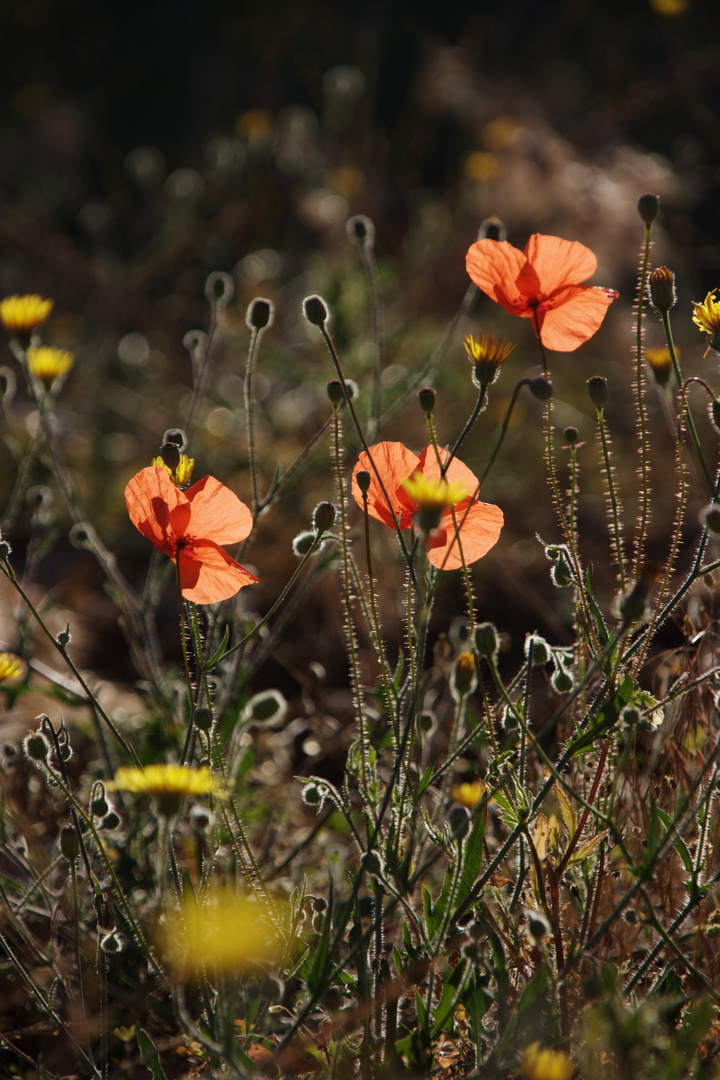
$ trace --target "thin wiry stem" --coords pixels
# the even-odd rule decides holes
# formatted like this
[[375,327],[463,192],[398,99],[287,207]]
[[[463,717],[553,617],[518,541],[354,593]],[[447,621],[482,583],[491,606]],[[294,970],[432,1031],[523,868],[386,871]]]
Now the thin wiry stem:
[[636,357],[635,386],[640,442],[639,449],[641,461],[640,468],[640,513],[635,545],[635,557],[633,569],[633,578],[638,576],[643,559],[643,555],[650,516],[649,443],[646,405],[644,397],[644,370],[642,361],[643,323],[644,306],[647,287],[652,226],[648,224],[645,229],[645,239],[642,257],[637,302],[636,335]]
[[626,574],[622,540],[622,522],[618,496],[615,488],[609,436],[605,423],[603,410],[600,406],[597,410],[597,430],[601,448],[605,475],[607,494],[610,505],[612,539],[618,571],[621,592],[624,594],[626,590]]

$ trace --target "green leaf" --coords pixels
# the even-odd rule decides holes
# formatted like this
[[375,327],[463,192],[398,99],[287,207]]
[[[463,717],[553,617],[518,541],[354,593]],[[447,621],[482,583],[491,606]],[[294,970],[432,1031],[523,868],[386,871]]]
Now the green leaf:
[[635,690],[632,678],[627,675],[613,696],[591,720],[591,726],[586,730],[578,733],[574,739],[567,745],[567,751],[570,755],[574,755],[594,744],[595,740],[607,734],[617,721],[622,710],[631,699]]
[[321,931],[313,951],[313,960],[307,978],[307,986],[312,994],[320,987],[329,969],[329,946],[330,932],[333,919],[333,898],[331,885],[328,900],[328,906],[325,912]]
[[677,833],[672,818],[664,811],[657,807],[657,814],[660,820],[665,826],[668,831],[672,831],[675,835],[673,843],[680,856],[686,871],[691,874],[695,874],[692,861],[688,848],[682,839]]
[[162,1067],[158,1053],[150,1037],[144,1029],[140,1028],[137,1031],[137,1040],[143,1064],[147,1067],[155,1080],[167,1080]]
[[205,672],[211,671],[216,664],[221,660],[228,643],[230,634],[230,627],[227,623],[221,644],[211,658],[204,663],[203,668]]

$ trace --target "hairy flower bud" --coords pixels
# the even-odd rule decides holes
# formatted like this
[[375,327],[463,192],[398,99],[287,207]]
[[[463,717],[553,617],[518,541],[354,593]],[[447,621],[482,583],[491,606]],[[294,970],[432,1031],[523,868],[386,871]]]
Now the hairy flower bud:
[[333,503],[329,502],[321,502],[316,506],[313,516],[313,523],[316,530],[319,535],[324,533],[331,529],[335,521],[336,515],[336,509]]
[[451,691],[455,699],[459,701],[463,699],[473,692],[477,685],[475,658],[472,652],[467,651],[460,653],[453,666],[451,681]]
[[362,494],[366,495],[369,489],[372,478],[370,472],[366,470],[359,470],[355,475],[355,479]]
[[331,380],[327,385],[327,389],[328,397],[332,405],[335,407],[339,406],[344,400],[344,396],[342,384],[339,380]]
[[528,381],[528,387],[535,398],[541,401],[545,401],[551,399],[554,393],[553,385],[548,379],[543,376],[539,376]]
[[571,426],[564,429],[564,437],[568,446],[573,447],[577,446],[579,438],[579,433],[576,427]]
[[195,726],[199,731],[207,732],[211,729],[213,722],[213,718],[212,711],[206,707],[198,707],[193,710],[192,718]]
[[432,415],[435,405],[436,391],[430,387],[423,387],[418,392],[418,400],[421,408],[426,415]]
[[711,503],[704,508],[700,513],[700,521],[709,531],[716,534],[720,533],[720,504],[716,503]]
[[666,266],[661,266],[651,271],[649,282],[649,288],[651,301],[656,310],[662,313],[668,312],[676,303],[675,280],[674,273]]
[[461,841],[468,833],[470,826],[470,815],[467,809],[461,805],[454,805],[451,809],[448,816],[448,821],[452,835],[456,840]]
[[320,296],[313,294],[305,299],[303,304],[305,317],[310,323],[319,327],[323,327],[327,321],[328,317],[328,310],[324,301]]
[[709,413],[712,425],[718,434],[720,434],[720,399],[715,398],[710,402],[709,409]]
[[607,379],[601,376],[594,376],[588,380],[587,385],[589,396],[592,403],[596,409],[601,410],[606,402],[608,397],[608,386]]
[[45,735],[39,729],[25,738],[23,742],[23,749],[27,757],[33,761],[46,762],[48,758],[50,748],[49,743]]
[[178,445],[174,442],[166,442],[161,448],[160,455],[165,466],[173,472],[177,469],[180,463],[181,454]]
[[550,651],[547,643],[544,638],[537,634],[529,634],[526,639],[525,646],[525,656],[532,664],[539,667],[547,664],[550,658]]
[[499,650],[499,640],[496,627],[491,622],[484,622],[477,625],[474,632],[474,639],[475,647],[479,655],[484,657],[490,660],[494,660]]
[[373,248],[375,239],[375,226],[371,219],[364,215],[358,215],[350,218],[346,226],[348,238],[358,242],[364,247]]
[[651,193],[645,193],[638,198],[638,211],[642,221],[649,227],[657,217],[659,211],[660,201],[659,196]]
[[271,325],[274,317],[274,307],[271,300],[260,298],[255,298],[248,307],[245,321],[249,329],[260,330]]
[[478,233],[478,240],[490,239],[502,242],[507,239],[507,229],[503,221],[495,215],[493,215],[483,220]]
[[71,825],[65,825],[60,832],[60,849],[63,856],[70,862],[74,862],[80,852],[80,842],[75,828]]

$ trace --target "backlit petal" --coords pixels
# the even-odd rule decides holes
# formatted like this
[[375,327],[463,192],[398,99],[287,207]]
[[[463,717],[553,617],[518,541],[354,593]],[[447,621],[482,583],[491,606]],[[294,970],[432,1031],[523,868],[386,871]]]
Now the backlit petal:
[[[446,477],[449,483],[460,485],[469,496],[474,496],[478,486],[478,479],[466,465],[455,457],[446,472]],[[419,463],[424,476],[428,479],[434,479],[439,478],[441,470],[434,447],[429,443],[421,453]],[[449,451],[440,448],[439,452],[443,465],[449,456]]]
[[388,498],[395,514],[400,518],[414,512],[416,506],[401,487],[402,482],[412,475],[419,465],[419,458],[399,442],[385,441],[370,447],[370,458],[365,450],[361,452],[352,477],[352,494],[360,508],[364,507],[363,496],[357,483],[356,476],[359,471],[366,471],[370,473],[371,478],[367,496],[368,514],[388,525],[394,527],[393,515],[388,504]]
[[578,286],[573,289],[568,289],[568,296],[562,304],[552,309],[540,313],[540,338],[545,347],[553,351],[572,352],[594,335],[602,323],[609,306],[618,294],[613,290],[584,286]]
[[198,604],[211,604],[230,598],[245,586],[257,582],[257,578],[233,559],[226,551],[210,541],[200,540],[193,542],[191,547],[180,551],[178,556],[180,581],[183,597]]
[[175,486],[165,468],[151,466],[140,471],[129,482],[125,491],[125,495],[129,516],[135,527],[160,550],[167,554],[174,555],[174,545],[171,541],[171,516],[182,506],[188,504],[184,494]]
[[460,568],[464,560],[466,565],[470,565],[486,554],[498,540],[504,521],[503,513],[497,505],[474,502],[467,511],[466,505],[460,504],[454,508],[455,520],[459,529],[460,540],[459,544],[451,510],[445,511],[438,534],[431,538],[427,547],[427,560],[439,569],[452,570]]
[[187,531],[189,535],[213,541],[217,544],[237,543],[246,538],[252,530],[252,516],[250,511],[233,492],[212,476],[206,476],[187,490],[185,495],[190,504],[191,516]]
[[471,279],[478,287],[512,314],[521,314],[527,310],[527,299],[517,284],[518,277],[526,263],[525,254],[507,242],[484,239],[473,244],[467,252],[466,261],[467,271]]
[[579,284],[590,278],[597,268],[597,258],[591,250],[581,243],[543,234],[533,234],[528,241],[525,251],[528,263],[533,269],[539,281],[539,291],[545,296],[564,286]]

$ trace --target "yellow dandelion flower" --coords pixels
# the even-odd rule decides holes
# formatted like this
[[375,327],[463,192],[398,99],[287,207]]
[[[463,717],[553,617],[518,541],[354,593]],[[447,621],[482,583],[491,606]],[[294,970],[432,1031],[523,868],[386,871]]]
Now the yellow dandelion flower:
[[66,350],[45,346],[40,346],[35,348],[28,348],[27,354],[29,369],[34,376],[48,383],[52,382],[60,376],[66,375],[72,367],[74,362],[74,357],[72,353]]
[[523,1052],[520,1069],[521,1080],[570,1080],[575,1070],[567,1054],[549,1049],[542,1049],[539,1041],[529,1045]]
[[464,343],[467,354],[473,365],[473,376],[475,384],[479,387],[488,385],[494,381],[501,364],[505,362],[516,346],[503,338],[495,339],[493,334],[480,334],[476,339],[470,335],[466,336]]
[[716,350],[720,350],[720,300],[715,298],[719,290],[713,290],[707,294],[704,302],[694,302],[692,320],[699,327],[701,331],[709,336],[709,345]]
[[35,294],[30,295],[13,295],[0,301],[0,321],[11,336],[23,340],[29,340],[32,334],[47,318],[53,306],[53,301]]
[[280,955],[287,932],[279,913],[262,907],[254,900],[231,889],[223,889],[202,895],[198,898],[187,896],[182,905],[167,910],[158,930],[159,944],[171,967],[181,978],[200,970],[213,970],[226,973],[253,969],[257,964],[272,962]]
[[223,790],[206,765],[198,769],[174,764],[154,764],[144,768],[128,767],[117,768],[114,781],[106,783],[107,790],[121,790],[136,794],[150,794],[156,799],[159,811],[165,816],[169,816],[179,811],[184,797],[212,794],[222,796]]
[[658,348],[645,348],[645,358],[653,373],[656,383],[661,386],[665,386],[668,382],[670,378],[672,370],[672,360],[668,347],[662,347]]
[[486,790],[486,785],[478,779],[471,782],[464,782],[452,787],[451,792],[451,798],[462,806],[471,811],[479,802]]
[[449,482],[444,478],[427,478],[421,472],[417,472],[402,482],[403,489],[420,508],[437,509],[441,510],[454,505],[466,498],[471,494],[466,487],[457,482]]
[[0,652],[0,684],[10,683],[16,681],[24,674],[25,666],[20,657],[13,653],[9,652]]
[[190,480],[193,472],[195,463],[194,459],[185,454],[181,454],[179,462],[174,472],[164,461],[160,455],[154,458],[151,464],[158,467],[164,467],[178,487],[184,487]]

